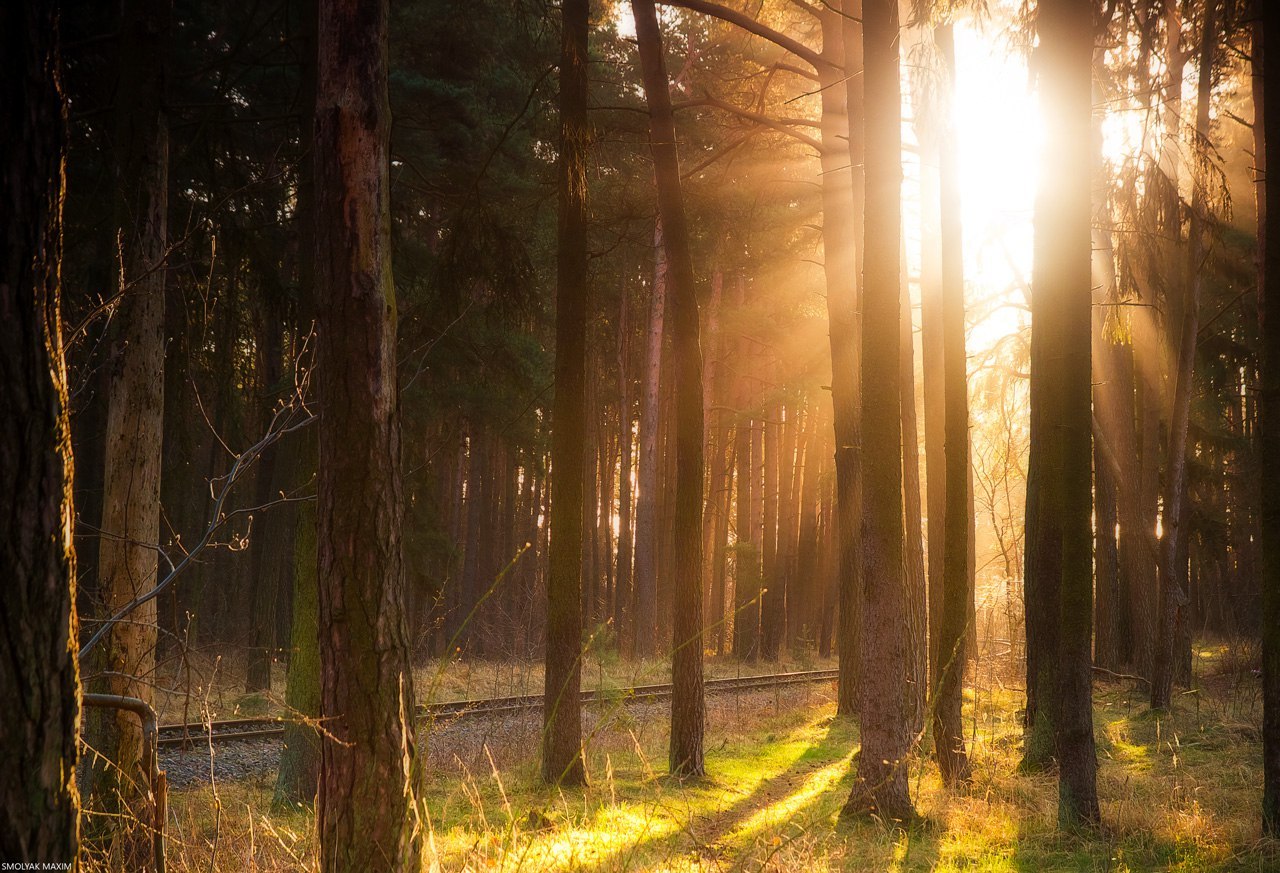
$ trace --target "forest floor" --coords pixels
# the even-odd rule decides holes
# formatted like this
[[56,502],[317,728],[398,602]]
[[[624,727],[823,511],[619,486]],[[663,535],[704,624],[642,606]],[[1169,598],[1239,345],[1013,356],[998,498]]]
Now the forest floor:
[[[587,727],[589,788],[558,791],[537,782],[537,720],[516,729],[488,732],[466,744],[434,749],[428,732],[424,797],[433,870],[725,871],[744,870],[809,871],[1075,871],[1079,870],[1280,871],[1280,843],[1260,840],[1260,701],[1252,660],[1220,648],[1198,651],[1196,688],[1181,695],[1172,714],[1149,713],[1141,688],[1123,680],[1100,682],[1094,697],[1100,792],[1106,829],[1098,835],[1059,834],[1056,827],[1056,780],[1052,773],[1019,775],[1021,690],[985,671],[965,701],[975,778],[965,792],[946,791],[926,755],[918,758],[911,771],[912,793],[922,820],[904,829],[871,822],[848,824],[836,818],[851,785],[850,763],[858,741],[856,726],[835,718],[829,686],[709,698],[706,780],[680,782],[665,776],[665,705],[634,706],[590,718]],[[313,816],[308,812],[271,812],[273,778],[266,776],[172,792],[170,807],[170,870],[302,870],[314,859]]]
[[[184,656],[166,659],[158,672],[156,706],[161,725],[272,715],[286,717],[289,713],[285,703],[286,664],[273,663],[270,690],[247,692],[244,685],[245,668],[243,652],[215,650],[190,652]],[[460,658],[446,658],[422,662],[415,668],[415,691],[417,703],[438,702],[539,694],[543,692],[543,666],[540,660],[471,660]],[[583,660],[582,687],[586,690],[610,691],[670,682],[670,661],[659,658],[626,660],[609,651],[589,653]],[[836,668],[837,660],[804,653],[784,654],[778,662],[749,664],[727,657],[709,657],[706,662],[707,679]]]

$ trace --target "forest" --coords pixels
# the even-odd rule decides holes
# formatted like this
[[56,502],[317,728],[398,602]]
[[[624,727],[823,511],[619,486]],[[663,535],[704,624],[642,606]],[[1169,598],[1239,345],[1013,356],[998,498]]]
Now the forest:
[[1266,175],[1280,155],[1280,0],[23,0],[0,10],[0,706],[0,870],[402,873],[425,871],[1280,871],[1280,310],[1280,191]]

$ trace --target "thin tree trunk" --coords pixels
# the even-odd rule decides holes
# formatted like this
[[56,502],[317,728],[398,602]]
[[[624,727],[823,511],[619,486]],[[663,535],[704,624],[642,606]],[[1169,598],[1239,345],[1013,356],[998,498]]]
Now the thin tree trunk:
[[661,373],[667,286],[667,257],[661,220],[654,227],[654,275],[649,313],[644,384],[639,430],[639,462],[635,541],[634,642],[633,654],[641,657],[651,655],[656,651],[658,639],[657,572],[659,528],[658,523],[658,491],[661,478],[659,445],[661,432]]
[[400,431],[395,354],[396,320],[390,244],[387,1],[320,0],[315,128],[316,244],[316,291],[319,331],[317,374],[320,403],[317,532],[322,717],[326,719],[317,810],[320,869],[326,873],[352,871],[418,871],[422,862],[422,826],[418,820],[414,688],[405,605],[405,578],[401,546],[403,499],[400,477]]
[[583,622],[581,565],[586,462],[583,435],[586,426],[586,371],[587,365],[586,328],[589,299],[586,238],[586,168],[589,0],[566,0],[562,5],[560,92],[559,219],[557,239],[555,394],[552,416],[552,472],[556,494],[552,506],[546,637],[542,779],[551,784],[580,784],[586,779],[581,749],[581,643]]
[[913,733],[920,733],[926,719],[926,701],[929,670],[928,661],[927,595],[925,574],[919,457],[919,438],[915,397],[915,361],[912,311],[904,247],[901,295],[901,341],[899,374],[902,396],[901,406],[902,428],[905,580],[908,603],[908,641],[911,666],[909,680],[913,708],[912,717]]
[[632,570],[633,552],[633,498],[632,483],[633,461],[633,417],[632,408],[629,312],[629,296],[625,287],[621,296],[621,309],[619,321],[619,394],[620,398],[619,531],[616,554],[615,595],[611,612],[617,624],[621,644],[624,629],[629,636],[632,615],[625,605],[631,603],[633,578]]
[[[862,447],[862,285],[864,253],[864,130],[863,53],[861,26],[863,0],[843,0],[840,22],[823,21],[824,45],[844,59],[844,107],[839,106],[839,73],[819,72],[832,80],[823,83],[822,100],[832,102],[824,117],[837,115],[842,107],[848,123],[841,131],[832,119],[824,132],[823,237],[828,281],[827,296],[832,366],[832,398],[836,483],[835,506],[837,570],[836,648],[838,652],[837,715],[849,716],[859,711],[863,615],[863,552],[860,529],[863,508]],[[843,161],[837,147],[841,133],[846,137],[850,187],[848,196],[836,183]]]
[[[1163,503],[1161,549],[1159,568],[1160,614],[1159,635],[1151,682],[1151,707],[1165,710],[1171,705],[1178,638],[1186,612],[1185,510],[1187,487],[1188,438],[1196,352],[1199,330],[1199,308],[1204,271],[1206,218],[1201,184],[1193,186],[1189,233],[1187,295],[1182,308],[1182,320],[1175,373],[1176,377],[1167,448],[1166,487]],[[1217,43],[1217,0],[1209,0],[1206,9],[1200,56],[1196,125],[1197,141],[1205,142],[1209,132],[1212,74]]]
[[76,650],[78,632],[71,485],[73,479],[67,389],[60,320],[65,106],[61,95],[57,3],[44,1],[8,5],[0,15],[0,52],[4,73],[0,88],[0,115],[9,124],[0,151],[0,202],[5,203],[0,261],[0,419],[0,576],[5,579],[4,608],[0,611],[1,693],[13,706],[0,722],[0,754],[7,763],[0,778],[0,856],[16,867],[63,864],[78,871],[78,798],[75,780],[80,689]]
[[[169,167],[169,138],[163,91],[172,12],[171,0],[133,0],[123,5],[115,151],[118,223],[120,235],[119,308],[109,387],[99,565],[104,614],[110,615],[155,586],[158,560],[154,546],[159,540],[163,421],[164,323]],[[99,753],[89,776],[89,803],[110,813],[123,812],[139,821],[150,821],[149,803],[132,777],[140,765],[144,739],[138,717],[123,710],[95,709],[87,721],[88,744]],[[157,615],[153,599],[111,630],[94,664],[110,676],[92,684],[96,690],[153,701]],[[150,837],[130,840],[124,850],[125,864],[140,863],[149,853]]]
[[676,367],[676,460],[674,529],[676,533],[673,609],[672,695],[669,763],[672,773],[697,777],[704,773],[703,743],[704,723],[702,616],[701,596],[703,484],[703,379],[695,280],[682,192],[674,122],[660,30],[653,0],[633,0],[633,10],[650,119],[650,142],[654,160],[659,210],[665,232],[672,279],[673,348]]
[[[316,508],[311,502],[301,505],[295,514],[293,578],[289,666],[286,678],[285,701],[289,711],[309,719],[318,717],[321,713]],[[294,719],[285,728],[273,802],[275,808],[313,804],[317,795],[320,767],[320,737],[314,726]],[[316,234],[314,162],[305,160],[299,165],[295,212],[300,255],[297,264],[299,326],[309,335],[313,329],[316,312],[314,251]],[[315,50],[317,45],[318,7],[316,0],[308,0],[301,6],[300,43],[310,61],[303,66],[299,102],[301,118],[300,133],[304,154],[310,154],[314,147],[314,119],[316,80]],[[318,445],[315,427],[302,432],[298,446],[293,447],[300,470],[313,474],[318,462]],[[460,477],[460,454],[454,464]]]
[[[1261,472],[1261,580],[1263,603],[1263,793],[1262,806],[1263,834],[1280,838],[1280,310],[1280,221],[1272,221],[1272,216],[1280,216],[1280,185],[1265,184],[1264,208],[1260,210],[1262,261],[1260,281],[1262,330],[1259,439],[1258,443]],[[1280,45],[1280,4],[1258,0],[1255,9],[1260,19],[1260,40],[1255,40],[1252,59],[1263,68],[1262,98],[1265,144],[1263,168],[1280,166],[1280,64],[1271,64],[1263,46],[1269,51]]]
[[[972,595],[968,565],[971,506],[970,496],[968,391],[965,340],[965,305],[960,191],[954,136],[948,125],[940,143],[940,200],[941,300],[938,314],[942,317],[944,428],[943,539],[937,651],[931,678],[935,696],[933,726],[936,753],[943,780],[951,786],[968,780],[969,774],[962,720],[965,632]],[[956,75],[953,27],[948,23],[937,28],[935,35],[951,81]]]

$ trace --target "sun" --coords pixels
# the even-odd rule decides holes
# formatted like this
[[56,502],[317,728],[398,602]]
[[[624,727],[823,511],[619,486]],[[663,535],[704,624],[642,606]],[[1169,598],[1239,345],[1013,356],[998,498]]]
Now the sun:
[[984,23],[966,19],[955,24],[956,73],[952,117],[958,151],[967,292],[971,300],[987,302],[980,310],[987,315],[973,326],[969,344],[976,350],[989,348],[1004,337],[1023,329],[1027,321],[1026,296],[1032,268],[1034,199],[1039,181],[1043,124],[1025,53],[1010,45],[999,18],[988,18]]

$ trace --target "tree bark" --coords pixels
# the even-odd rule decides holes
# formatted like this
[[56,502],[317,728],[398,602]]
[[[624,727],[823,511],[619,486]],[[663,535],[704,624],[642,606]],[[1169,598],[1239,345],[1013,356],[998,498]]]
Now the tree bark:
[[[120,235],[119,306],[108,387],[108,410],[99,563],[103,616],[110,615],[155,586],[158,561],[163,424],[164,318],[169,170],[168,122],[164,104],[165,58],[169,49],[172,0],[131,0],[123,5],[115,153],[117,227]],[[86,720],[87,743],[99,753],[88,775],[89,803],[109,813],[124,812],[140,822],[152,820],[140,788],[147,780],[134,778],[141,763],[143,740],[141,723],[131,712],[97,708]],[[96,691],[153,701],[158,602],[151,600],[111,629],[92,666],[110,674],[90,683]],[[146,857],[150,839],[129,840],[123,850],[125,858]]]
[[581,567],[585,481],[583,432],[586,426],[586,325],[588,302],[586,233],[587,81],[589,17],[589,0],[565,0],[562,6],[562,31],[560,81],[559,221],[557,243],[555,394],[552,416],[552,475],[556,493],[552,505],[547,611],[542,779],[551,784],[580,784],[585,778],[581,748],[581,702],[582,587]]
[[658,641],[657,574],[659,529],[658,520],[659,484],[662,480],[660,444],[661,424],[661,380],[668,274],[663,225],[659,219],[654,230],[654,271],[646,347],[646,359],[639,431],[638,490],[636,510],[634,607],[632,611],[634,630],[634,655],[643,657],[655,653]]
[[1041,409],[1033,414],[1033,439],[1042,441],[1034,459],[1041,491],[1035,513],[1029,497],[1027,517],[1038,537],[1037,547],[1045,563],[1028,563],[1028,603],[1032,600],[1031,578],[1034,573],[1037,592],[1050,606],[1042,615],[1057,645],[1041,650],[1037,673],[1028,676],[1039,683],[1040,705],[1048,715],[1059,772],[1059,826],[1097,826],[1100,818],[1096,786],[1096,758],[1092,719],[1091,642],[1093,603],[1091,506],[1092,443],[1091,384],[1091,171],[1093,6],[1070,0],[1042,0],[1037,12],[1037,55],[1042,105],[1047,106],[1045,163],[1036,200],[1033,287],[1033,400]]
[[676,367],[676,463],[674,524],[676,534],[673,609],[672,696],[669,765],[673,774],[698,777],[705,772],[703,741],[705,715],[703,681],[702,603],[701,598],[703,483],[703,378],[695,279],[682,191],[674,122],[660,30],[653,0],[633,0],[633,10],[650,121],[650,140],[657,184],[658,202],[671,269],[672,290],[673,350]]
[[0,778],[0,857],[11,862],[77,864],[79,798],[75,780],[80,687],[76,653],[75,562],[73,543],[72,467],[66,371],[60,332],[64,123],[56,2],[41,1],[7,6],[0,13],[0,52],[4,73],[0,86],[0,114],[6,134],[0,153],[0,201],[6,205],[0,225],[0,409],[0,571],[4,583],[4,609],[0,611],[0,694],[14,706],[0,722],[0,754],[7,763]]
[[[832,366],[831,388],[835,445],[836,490],[834,507],[837,560],[836,646],[838,655],[837,715],[848,716],[857,712],[859,705],[863,595],[863,556],[859,522],[863,511],[862,447],[862,298],[864,214],[864,116],[863,70],[862,0],[843,0],[840,22],[823,21],[824,47],[830,35],[833,54],[838,40],[845,62],[844,101],[840,101],[838,78],[825,73],[821,98],[829,104],[823,118],[837,117],[843,107],[847,122],[843,132],[832,119],[823,134],[828,147],[824,147],[823,220],[824,259],[827,266],[827,298]],[[848,195],[836,184],[842,159],[836,147],[842,131],[847,140],[850,187]]]
[[326,719],[317,814],[321,871],[417,871],[422,863],[422,824],[418,821],[414,691],[405,605],[405,579],[401,546],[403,499],[400,475],[400,425],[395,354],[396,308],[390,249],[387,1],[320,0],[315,120],[316,290],[319,331],[317,383],[320,403],[317,524],[322,716]]
[[865,442],[861,454],[864,503],[862,529],[864,609],[862,619],[861,748],[855,785],[841,815],[852,817],[874,814],[885,821],[911,821],[915,816],[907,781],[911,736],[911,702],[907,685],[911,656],[907,631],[909,609],[904,578],[902,434],[900,367],[902,162],[898,0],[866,0],[862,5],[865,106],[865,201],[862,370],[861,377]]
[[912,733],[920,734],[926,719],[928,676],[928,626],[919,458],[919,436],[916,407],[914,337],[911,298],[905,266],[906,257],[904,247],[901,298],[901,339],[899,376],[901,383],[903,477],[904,579],[907,590],[908,612],[908,644],[910,655],[909,683],[912,700]]
[[[1153,709],[1166,709],[1171,705],[1177,644],[1187,607],[1185,545],[1185,508],[1187,493],[1188,438],[1196,353],[1199,331],[1199,310],[1204,270],[1206,221],[1207,217],[1200,183],[1193,186],[1190,222],[1186,287],[1187,295],[1182,307],[1182,320],[1175,373],[1176,378],[1169,428],[1159,567],[1160,624],[1151,684],[1151,705]],[[1209,132],[1212,74],[1217,43],[1217,0],[1208,0],[1206,7],[1200,56],[1196,124],[1197,140],[1206,141]]]
[[[945,126],[939,147],[940,165],[941,332],[943,359],[944,451],[943,513],[939,607],[938,612],[937,648],[932,675],[934,701],[933,726],[936,753],[942,777],[949,786],[968,781],[969,771],[962,722],[962,690],[965,662],[964,647],[972,594],[968,564],[970,520],[969,427],[961,209],[957,158],[952,130]],[[948,22],[934,31],[951,82],[956,74],[953,26]]]
[[[1280,837],[1280,310],[1280,221],[1273,221],[1272,216],[1280,216],[1280,185],[1265,183],[1265,208],[1261,211],[1263,260],[1261,280],[1262,365],[1260,389],[1259,457],[1261,466],[1261,566],[1263,605],[1263,757],[1264,783],[1262,807],[1263,832],[1272,837]],[[1265,168],[1280,166],[1280,64],[1269,63],[1275,46],[1280,46],[1280,5],[1259,0],[1254,8],[1260,19],[1261,47],[1256,41],[1253,52],[1254,63],[1263,65],[1263,109],[1265,137]]]

